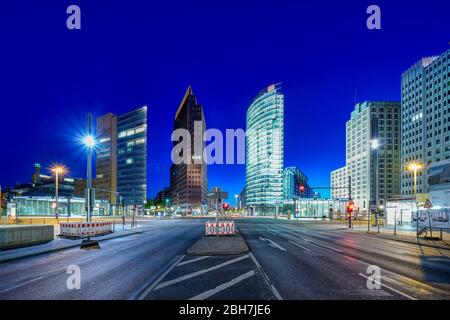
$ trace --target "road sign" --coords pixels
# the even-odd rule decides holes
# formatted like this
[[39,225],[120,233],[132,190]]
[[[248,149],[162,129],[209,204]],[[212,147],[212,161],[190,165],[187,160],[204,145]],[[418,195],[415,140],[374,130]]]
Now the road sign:
[[433,207],[432,204],[429,199],[427,199],[424,205],[424,208],[429,209],[431,209]]

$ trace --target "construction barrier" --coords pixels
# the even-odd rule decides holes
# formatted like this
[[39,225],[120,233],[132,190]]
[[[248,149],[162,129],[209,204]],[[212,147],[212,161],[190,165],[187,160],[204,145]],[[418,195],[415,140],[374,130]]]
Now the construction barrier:
[[104,235],[112,232],[112,222],[71,222],[67,223],[60,223],[60,236],[68,238],[83,238]]
[[205,235],[234,235],[235,233],[235,225],[234,221],[221,221],[217,222],[206,222],[205,225]]

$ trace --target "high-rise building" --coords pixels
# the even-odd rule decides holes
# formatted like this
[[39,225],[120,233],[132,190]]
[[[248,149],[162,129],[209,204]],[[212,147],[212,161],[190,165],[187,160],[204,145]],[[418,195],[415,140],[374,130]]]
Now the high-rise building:
[[375,209],[385,205],[386,201],[399,196],[400,192],[400,102],[365,102],[356,105],[346,126],[346,165],[347,175],[351,177],[351,195],[359,212],[363,214],[368,212],[371,208]]
[[429,192],[428,177],[428,170],[431,165],[450,159],[450,49],[441,55],[423,58],[402,74],[402,110],[401,115],[402,133],[401,137],[402,149],[401,162],[402,168],[401,195],[406,198],[413,196],[414,182],[413,172],[407,171],[407,167],[412,163],[418,163],[422,165],[417,174],[417,194],[425,194]]
[[260,92],[251,104],[247,111],[246,154],[246,193],[245,198],[246,206],[251,209],[253,213],[264,214],[274,212],[276,204],[283,200],[283,171],[284,139],[284,96],[279,85],[271,85]]
[[[179,164],[173,163],[170,169],[170,185],[172,204],[178,210],[186,213],[199,212],[203,212],[208,203],[208,193],[207,164],[203,156],[203,152],[206,146],[203,137],[206,130],[206,126],[203,108],[198,102],[190,86],[186,92],[175,115],[174,130],[181,129],[186,129],[191,138],[191,143],[190,154],[185,154],[181,156],[186,160]],[[174,141],[174,147],[180,142]],[[194,132],[196,126],[198,133]]]
[[117,190],[117,116],[111,113],[105,115],[97,118],[96,133],[97,138],[96,157],[96,178],[94,181],[94,186],[96,190],[96,199],[107,200],[113,205],[117,204],[116,194]]
[[138,205],[142,206],[147,200],[147,105],[117,117],[117,130],[118,134],[117,143],[117,190],[125,205]]
[[290,200],[300,198],[314,198],[314,193],[308,184],[308,179],[306,175],[302,171],[296,167],[288,167],[284,169],[283,176],[283,192],[285,200]]
[[348,176],[346,167],[345,166],[343,167],[338,169],[331,172],[331,195],[332,199],[348,199],[349,197],[348,182]]

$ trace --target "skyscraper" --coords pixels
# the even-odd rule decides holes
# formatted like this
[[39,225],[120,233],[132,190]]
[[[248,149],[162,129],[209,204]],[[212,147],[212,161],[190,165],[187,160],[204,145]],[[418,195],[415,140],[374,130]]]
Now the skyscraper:
[[371,206],[375,207],[384,206],[387,200],[399,196],[400,190],[400,102],[365,102],[356,105],[346,126],[346,170],[351,179],[352,197],[359,212],[366,215]]
[[105,115],[97,118],[96,131],[97,140],[96,159],[96,178],[94,182],[94,186],[96,190],[96,199],[107,200],[113,205],[117,204],[116,194],[117,190],[117,116],[111,113]]
[[263,214],[267,213],[272,214],[277,203],[283,200],[283,169],[284,135],[284,95],[282,94],[280,85],[271,85],[259,93],[250,106],[247,111],[246,159],[246,206],[256,213]]
[[147,105],[117,117],[117,129],[118,133],[117,144],[117,189],[125,204],[128,205],[143,205],[147,199]]
[[[205,143],[203,140],[203,135],[206,130],[206,126],[203,108],[198,102],[190,86],[186,92],[175,115],[174,130],[181,129],[186,129],[191,138],[191,154],[187,154],[181,155],[187,160],[179,164],[172,164],[170,171],[170,185],[172,204],[177,210],[188,213],[195,212],[203,212],[204,209],[208,202],[208,191],[207,164],[202,156],[205,148]],[[194,128],[197,126],[200,130],[195,135]],[[179,143],[175,141],[174,147]],[[201,147],[196,149],[195,145]],[[195,154],[197,150],[199,154]]]
[[402,196],[407,198],[412,196],[414,185],[412,172],[405,170],[412,163],[419,163],[423,167],[418,171],[417,180],[417,194],[425,194],[429,192],[428,177],[428,170],[430,166],[441,162],[450,159],[450,49],[440,56],[436,56],[423,58],[402,74],[402,110],[401,115],[402,133],[401,138],[402,148],[401,163],[402,167],[401,184],[401,190]]

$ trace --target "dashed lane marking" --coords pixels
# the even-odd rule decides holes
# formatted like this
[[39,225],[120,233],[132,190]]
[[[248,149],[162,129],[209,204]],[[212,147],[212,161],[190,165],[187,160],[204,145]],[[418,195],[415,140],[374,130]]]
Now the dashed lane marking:
[[259,239],[263,241],[268,241],[271,246],[278,249],[282,251],[286,251],[287,250],[273,241],[269,239],[265,238],[264,238],[260,236]]
[[204,256],[197,258],[181,262],[177,264],[177,267],[181,266],[195,262],[203,260],[208,258],[211,256]]
[[291,241],[289,241],[290,243],[307,251],[311,252],[311,250],[303,246],[302,246],[299,244],[295,242]]
[[0,294],[10,291],[15,289],[26,285],[43,279],[46,278],[42,276],[40,277],[26,281],[9,288],[5,289],[1,291],[0,290]]
[[338,249],[325,245],[309,239],[305,238],[300,238],[303,240],[308,242],[313,243],[317,245],[334,251],[340,253],[342,253],[342,251]]

